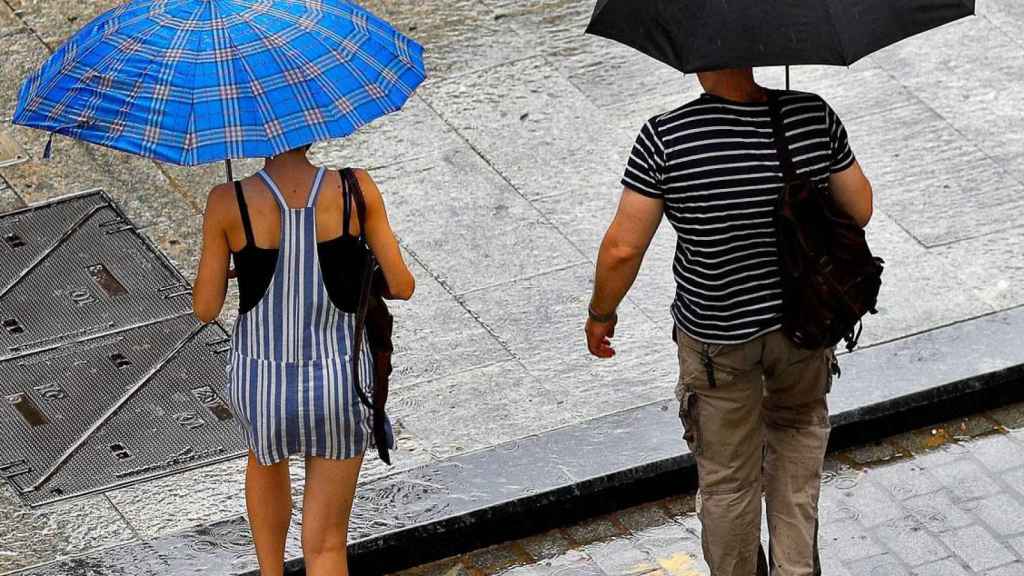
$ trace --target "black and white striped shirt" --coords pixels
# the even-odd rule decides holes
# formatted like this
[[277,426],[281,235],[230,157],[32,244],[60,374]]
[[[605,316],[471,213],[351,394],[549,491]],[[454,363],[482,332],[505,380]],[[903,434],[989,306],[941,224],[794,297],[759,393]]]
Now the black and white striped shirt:
[[[716,344],[740,344],[781,327],[781,280],[773,221],[774,208],[782,189],[782,173],[774,143],[770,111],[767,103],[741,103],[706,94],[680,108],[652,118],[641,130],[629,160],[622,184],[646,196],[664,199],[666,215],[678,234],[674,268],[677,290],[672,313],[678,328],[699,341]],[[779,93],[791,151],[798,171],[820,181],[853,165],[854,159],[845,130],[837,115],[820,96],[799,92]]]

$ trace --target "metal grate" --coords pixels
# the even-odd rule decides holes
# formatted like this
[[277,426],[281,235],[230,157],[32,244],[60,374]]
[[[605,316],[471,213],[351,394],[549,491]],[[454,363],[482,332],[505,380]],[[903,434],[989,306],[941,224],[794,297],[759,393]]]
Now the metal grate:
[[227,335],[218,325],[202,326],[191,314],[190,290],[185,280],[102,193],[95,191],[0,216],[0,377],[0,472],[28,504],[34,506],[189,469],[241,455],[245,450],[243,437],[223,397],[224,371],[227,365]]

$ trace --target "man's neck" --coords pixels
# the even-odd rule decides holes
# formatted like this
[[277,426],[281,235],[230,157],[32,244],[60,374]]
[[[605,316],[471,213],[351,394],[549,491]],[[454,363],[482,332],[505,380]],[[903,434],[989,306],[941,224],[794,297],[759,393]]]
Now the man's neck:
[[763,102],[767,100],[767,91],[756,83],[751,74],[740,71],[720,71],[714,73],[701,75],[700,80],[706,93],[711,94],[729,100],[740,102]]

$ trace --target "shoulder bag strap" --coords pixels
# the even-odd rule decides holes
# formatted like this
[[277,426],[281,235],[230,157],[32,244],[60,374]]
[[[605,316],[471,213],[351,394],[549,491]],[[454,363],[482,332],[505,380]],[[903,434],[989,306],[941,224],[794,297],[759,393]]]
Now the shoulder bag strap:
[[[353,375],[356,391],[362,403],[371,411],[375,409],[373,403],[367,395],[360,379],[361,355],[372,288],[374,273],[376,261],[367,247],[367,255],[364,267],[364,273],[356,315],[352,360],[353,366]],[[356,213],[360,228],[360,237],[365,240],[365,229],[366,207],[364,198],[356,176],[352,169],[348,168],[341,171],[342,184],[350,194],[356,205]]]
[[786,182],[791,182],[796,181],[798,177],[788,144],[788,140],[785,131],[783,117],[783,112],[779,93],[773,90],[769,90],[769,104],[775,143],[779,161],[783,170],[783,175]]

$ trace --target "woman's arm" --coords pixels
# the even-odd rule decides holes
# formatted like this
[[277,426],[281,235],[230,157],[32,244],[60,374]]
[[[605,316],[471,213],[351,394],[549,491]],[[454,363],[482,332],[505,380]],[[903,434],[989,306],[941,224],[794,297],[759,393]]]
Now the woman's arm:
[[198,271],[193,290],[193,312],[204,323],[212,322],[219,316],[225,301],[228,277],[230,254],[227,232],[228,215],[235,205],[232,184],[221,184],[210,191],[204,216],[203,229],[203,244]]
[[369,245],[380,265],[387,283],[389,295],[392,299],[407,300],[411,298],[415,290],[415,279],[405,263],[398,244],[390,225],[381,193],[368,173],[363,170],[356,170],[355,174],[359,182],[366,206],[365,234]]

